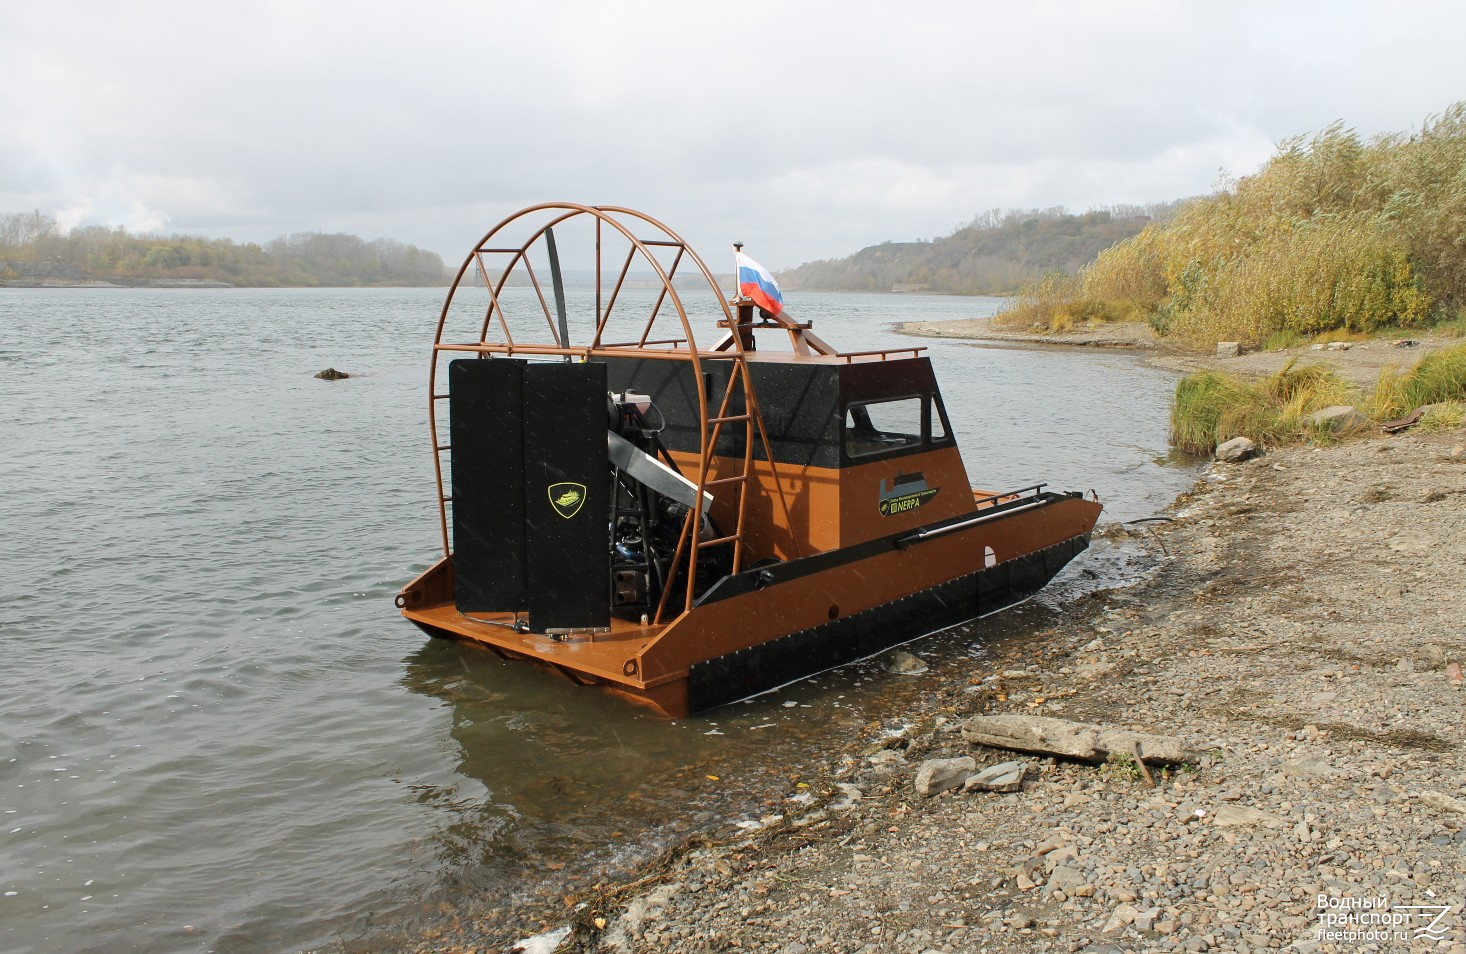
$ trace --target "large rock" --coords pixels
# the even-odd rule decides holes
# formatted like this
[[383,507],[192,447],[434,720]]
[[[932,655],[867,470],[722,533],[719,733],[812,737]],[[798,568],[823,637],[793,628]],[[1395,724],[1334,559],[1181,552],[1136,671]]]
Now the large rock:
[[925,662],[911,653],[903,650],[898,650],[886,660],[885,667],[887,671],[895,674],[916,675],[926,673],[929,668]]
[[1138,751],[1141,761],[1174,764],[1178,763],[1195,764],[1199,761],[1199,754],[1190,750],[1179,740],[1173,737],[1121,729],[1099,728],[1095,747],[1106,759],[1111,754],[1133,754]]
[[1309,416],[1308,421],[1311,425],[1323,428],[1335,433],[1341,433],[1366,428],[1369,424],[1369,419],[1354,407],[1345,405],[1336,405],[1321,409]]
[[1336,770],[1328,763],[1322,759],[1305,757],[1284,762],[1279,769],[1284,776],[1295,778],[1329,777],[1337,774]]
[[945,791],[960,787],[976,768],[976,761],[967,755],[955,758],[928,760],[921,765],[916,774],[914,785],[917,794],[923,797],[930,797]]
[[1132,757],[1137,749],[1142,761],[1162,763],[1195,763],[1199,757],[1175,738],[1046,717],[1007,714],[991,716],[973,716],[962,725],[962,736],[968,743],[1089,761],[1103,761],[1113,753]]
[[1027,763],[1020,761],[1010,761],[989,767],[981,772],[966,779],[964,786],[965,791],[1017,792],[1021,790],[1023,781],[1027,770]]
[[1432,791],[1420,793],[1419,799],[1422,803],[1443,812],[1466,814],[1466,803],[1459,799],[1440,793]]
[[1215,451],[1215,460],[1232,463],[1243,461],[1254,455],[1257,449],[1255,442],[1244,436],[1238,436],[1218,446]]
[[1233,357],[1239,356],[1242,352],[1241,343],[1234,341],[1229,342],[1218,342],[1216,345],[1216,356],[1220,358]]
[[1058,866],[1054,869],[1045,886],[1045,892],[1050,895],[1057,891],[1063,891],[1068,895],[1072,896],[1075,889],[1087,883],[1084,875],[1077,870],[1067,866]]
[[351,377],[350,373],[343,372],[333,368],[328,368],[315,374],[314,377],[325,380],[338,380],[347,379]]
[[896,774],[904,766],[905,754],[899,750],[883,749],[865,757],[870,766],[866,773],[874,777],[884,777]]
[[1134,906],[1128,903],[1122,903],[1112,911],[1102,930],[1107,933],[1112,933],[1124,930],[1125,926],[1133,923],[1139,912]]
[[969,743],[1043,754],[1082,759],[1096,759],[1097,730],[1091,726],[1048,717],[1007,714],[992,716],[973,716],[962,725],[961,734]]
[[1216,809],[1212,816],[1212,825],[1227,827],[1254,827],[1281,828],[1286,825],[1285,820],[1267,811],[1243,805],[1223,805]]

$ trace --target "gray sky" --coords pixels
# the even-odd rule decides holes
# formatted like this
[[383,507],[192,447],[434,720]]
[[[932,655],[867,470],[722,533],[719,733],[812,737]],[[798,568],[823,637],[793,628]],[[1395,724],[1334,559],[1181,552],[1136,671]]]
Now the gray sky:
[[338,231],[415,243],[456,264],[489,226],[517,208],[547,199],[633,206],[669,224],[715,265],[735,238],[771,269],[842,255],[879,241],[934,238],[990,207],[1089,206],[1166,200],[1211,191],[1221,172],[1255,172],[1281,137],[1317,131],[1338,118],[1365,134],[1410,130],[1466,95],[1466,5],[1458,2],[955,2],[522,2],[139,2],[11,3],[0,20],[0,211],[49,211],[66,225],[99,224],[261,241],[292,231]]

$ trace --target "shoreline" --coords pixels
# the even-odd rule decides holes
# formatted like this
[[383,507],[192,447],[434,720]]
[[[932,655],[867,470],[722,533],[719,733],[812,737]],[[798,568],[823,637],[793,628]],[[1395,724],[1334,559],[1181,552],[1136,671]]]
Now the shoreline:
[[1306,345],[1274,351],[1247,350],[1233,357],[1181,349],[1160,338],[1146,322],[1110,323],[1065,333],[1021,332],[995,327],[991,317],[935,322],[904,322],[896,326],[896,332],[908,336],[964,340],[978,347],[1016,347],[1027,348],[1082,347],[1114,349],[1136,352],[1145,365],[1183,374],[1204,370],[1221,370],[1252,379],[1274,373],[1293,360],[1300,368],[1318,364],[1331,365],[1343,378],[1366,390],[1374,386],[1382,369],[1388,366],[1410,366],[1429,352],[1463,343],[1464,339],[1425,329],[1403,339],[1376,338],[1325,345]]
[[1064,333],[1009,330],[995,326],[993,316],[941,321],[911,321],[898,324],[895,330],[899,333],[918,337],[949,338],[1043,347],[1059,346],[1070,347],[1109,347],[1141,351],[1161,350],[1167,347],[1148,324],[1140,322],[1104,324]]
[[[1293,448],[1215,470],[1174,505],[1171,524],[1106,530],[1146,540],[1161,562],[1149,578],[1132,587],[1100,592],[1064,611],[1062,624],[998,658],[976,662],[966,683],[937,685],[903,737],[862,739],[847,748],[812,809],[765,832],[721,845],[703,843],[580,908],[567,951],[877,951],[1354,950],[1354,943],[1320,939],[1318,897],[1452,905],[1440,951],[1466,952],[1466,773],[1460,734],[1462,646],[1458,610],[1466,601],[1456,542],[1466,536],[1466,432],[1453,432],[1373,438],[1325,449]],[[965,742],[960,728],[970,715],[1037,714],[1168,734],[1202,755],[1194,767],[1155,771],[1155,788],[1126,767],[1016,754]],[[1030,773],[1019,792],[918,794],[912,780],[925,761],[964,755],[983,765],[1023,759]]]
[[[1457,551],[1466,528],[1466,430],[1277,449],[1241,465],[1215,465],[1169,507],[1167,523],[1101,526],[1093,547],[1142,546],[1158,565],[1138,583],[1093,593],[1061,609],[1059,624],[973,663],[966,674],[933,676],[904,721],[914,727],[895,739],[873,731],[831,755],[837,770],[810,782],[813,801],[787,804],[767,828],[720,842],[699,835],[627,880],[544,916],[539,944],[545,952],[727,951],[1161,951],[1356,950],[1357,942],[1322,938],[1317,898],[1388,897],[1402,905],[1434,897],[1453,906],[1448,936],[1436,949],[1466,954],[1466,773],[1457,717],[1466,701],[1457,669],[1466,659],[1456,607],[1466,604]],[[1049,716],[1172,735],[1202,755],[1196,766],[1154,770],[1155,788],[1127,767],[1029,756],[967,743],[960,730],[969,717],[1004,713]],[[1354,379],[1372,381],[1385,363],[1414,362],[1433,342],[1400,351],[1379,340],[1320,355],[1305,349],[1222,358],[1176,352],[1141,342],[997,333],[979,321],[903,324],[902,334],[969,338],[979,347],[1127,347],[1159,367],[1275,370],[1297,353],[1332,362],[1353,354]],[[1030,767],[1020,792],[917,795],[914,776],[929,759],[974,758],[977,768],[1018,759]],[[465,924],[408,950],[513,950],[515,938]]]

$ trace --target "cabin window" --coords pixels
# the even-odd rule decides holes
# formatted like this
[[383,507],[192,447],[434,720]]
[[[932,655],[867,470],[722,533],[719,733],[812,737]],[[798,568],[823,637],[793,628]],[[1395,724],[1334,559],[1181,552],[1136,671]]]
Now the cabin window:
[[929,441],[935,445],[945,444],[949,439],[949,432],[946,414],[940,396],[933,395],[931,402],[929,417]]
[[950,427],[940,397],[936,395],[915,395],[890,400],[866,402],[850,405],[846,412],[843,431],[845,452],[847,457],[863,457],[924,446],[944,445],[950,442]]
[[919,395],[892,400],[851,405],[846,412],[844,435],[846,453],[853,457],[870,455],[919,446],[922,441],[925,400]]

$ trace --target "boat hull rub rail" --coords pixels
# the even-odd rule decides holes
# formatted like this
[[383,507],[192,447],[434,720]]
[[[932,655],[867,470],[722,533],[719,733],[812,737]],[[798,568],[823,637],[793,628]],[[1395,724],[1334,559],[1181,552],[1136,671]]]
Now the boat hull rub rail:
[[749,697],[870,656],[939,631],[1002,610],[1036,593],[1089,544],[1086,534],[842,618],[691,666],[688,690],[690,711],[701,711]]

